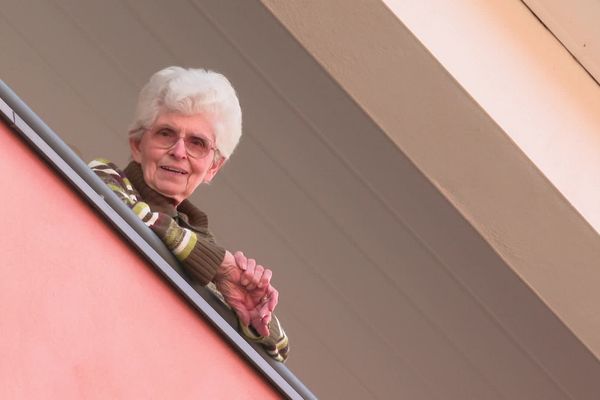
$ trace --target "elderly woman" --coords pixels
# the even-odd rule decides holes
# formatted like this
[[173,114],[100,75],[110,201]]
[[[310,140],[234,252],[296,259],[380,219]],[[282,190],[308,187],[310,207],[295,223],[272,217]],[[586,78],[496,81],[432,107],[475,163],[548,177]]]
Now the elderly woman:
[[129,142],[133,161],[122,171],[106,160],[96,159],[89,165],[103,180],[161,239],[183,265],[186,272],[203,285],[214,283],[224,300],[237,314],[242,332],[247,338],[262,343],[273,358],[282,361],[286,358],[288,349],[287,338],[277,319],[272,313],[278,301],[278,292],[270,285],[271,271],[240,252],[233,254],[217,244],[208,229],[207,216],[187,200],[200,184],[210,182],[233,152],[241,136],[241,109],[233,87],[223,75],[207,70],[169,67],[154,74],[140,93],[133,124],[129,132]]

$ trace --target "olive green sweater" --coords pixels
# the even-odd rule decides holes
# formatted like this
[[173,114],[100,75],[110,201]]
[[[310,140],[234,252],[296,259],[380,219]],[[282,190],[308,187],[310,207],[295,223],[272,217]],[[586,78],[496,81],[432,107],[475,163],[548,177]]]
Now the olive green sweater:
[[[153,230],[182,264],[186,272],[203,285],[208,285],[208,289],[227,305],[222,296],[211,282],[224,258],[225,249],[217,245],[208,228],[208,219],[205,213],[186,200],[175,206],[170,199],[155,191],[145,183],[141,166],[133,160],[122,173],[113,163],[103,159],[95,159],[88,165],[103,181],[149,228]],[[270,337],[261,337],[250,327],[240,325],[240,329],[246,338],[262,344],[271,357],[279,361],[285,361],[289,350],[288,339],[277,318],[274,315],[269,325]]]

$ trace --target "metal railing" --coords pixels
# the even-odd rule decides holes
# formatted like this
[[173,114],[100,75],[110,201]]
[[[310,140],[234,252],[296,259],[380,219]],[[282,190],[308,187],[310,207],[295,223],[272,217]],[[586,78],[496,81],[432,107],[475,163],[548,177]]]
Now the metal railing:
[[51,130],[4,82],[0,80],[0,115],[17,134],[58,173],[90,204],[159,272],[186,301],[209,322],[234,348],[242,356],[257,370],[283,395],[290,399],[316,399],[315,395],[283,364],[272,360],[258,345],[248,342],[237,332],[235,316],[206,289],[193,284],[186,279],[177,260],[161,241],[91,170],[84,161]]

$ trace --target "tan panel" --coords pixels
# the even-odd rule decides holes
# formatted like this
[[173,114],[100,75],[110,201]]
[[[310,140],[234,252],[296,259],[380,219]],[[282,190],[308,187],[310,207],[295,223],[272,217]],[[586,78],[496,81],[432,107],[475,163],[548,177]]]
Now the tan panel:
[[568,2],[557,0],[525,0],[524,2],[569,51],[598,82],[600,82],[600,44],[597,40],[600,36],[600,28],[597,23],[600,13],[600,4],[593,0],[580,0]]

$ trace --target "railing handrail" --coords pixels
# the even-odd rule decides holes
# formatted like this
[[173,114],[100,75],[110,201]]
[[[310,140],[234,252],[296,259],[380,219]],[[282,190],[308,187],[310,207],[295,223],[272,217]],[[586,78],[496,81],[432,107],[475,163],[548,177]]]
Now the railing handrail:
[[283,364],[272,360],[258,345],[248,343],[235,329],[235,318],[232,312],[215,299],[209,291],[188,282],[181,273],[180,264],[159,238],[124,204],[118,198],[71,148],[30,109],[4,82],[0,79],[0,116],[55,170],[127,240],[145,257],[185,300],[189,302],[196,311],[203,315],[234,348],[238,353],[250,362],[277,390],[290,399],[316,399],[315,395]]

